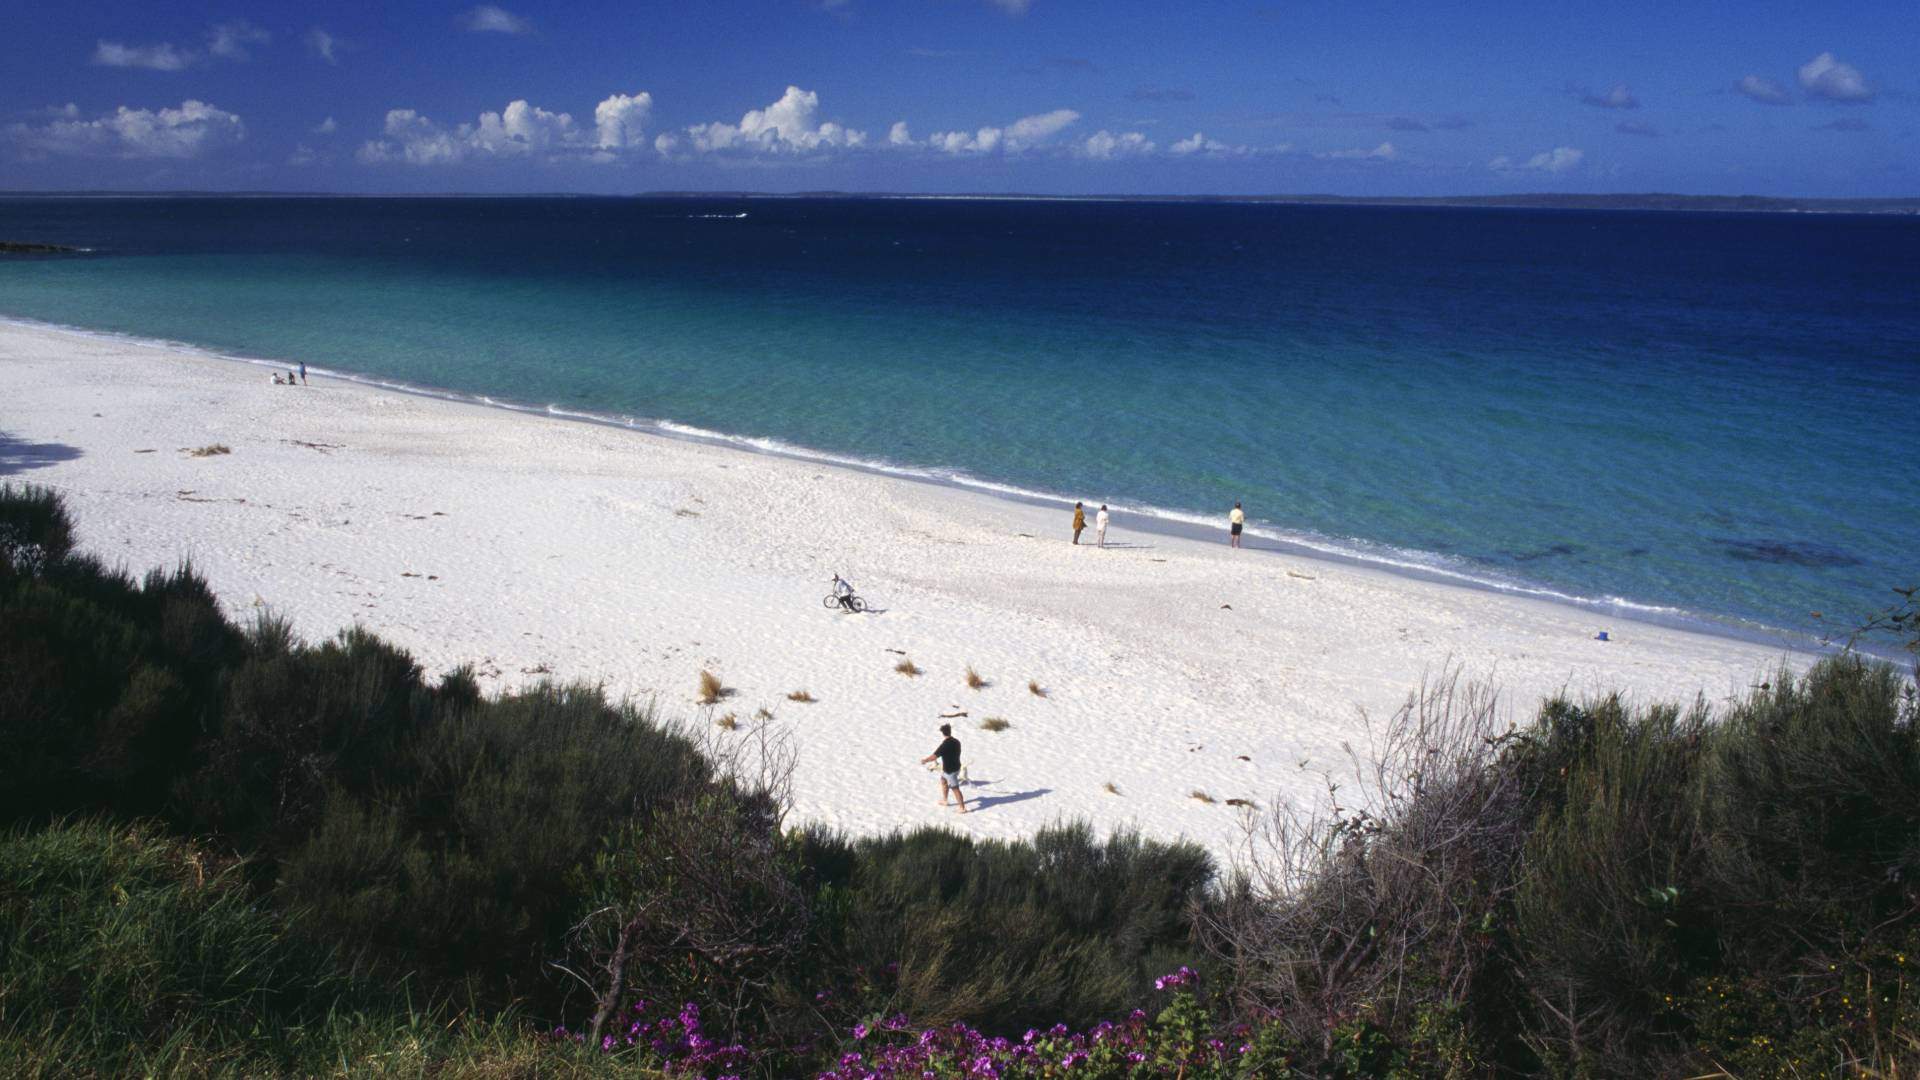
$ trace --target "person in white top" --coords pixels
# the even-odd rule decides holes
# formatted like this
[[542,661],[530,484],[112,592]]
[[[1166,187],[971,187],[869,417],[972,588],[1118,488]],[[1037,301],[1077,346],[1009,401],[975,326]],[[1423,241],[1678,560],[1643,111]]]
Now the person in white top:
[[1230,546],[1237,549],[1241,547],[1241,538],[1245,517],[1240,501],[1236,501],[1229,515],[1230,531]]
[[1095,519],[1096,540],[1097,546],[1104,547],[1105,537],[1110,518],[1107,507],[1104,503],[1100,508]]

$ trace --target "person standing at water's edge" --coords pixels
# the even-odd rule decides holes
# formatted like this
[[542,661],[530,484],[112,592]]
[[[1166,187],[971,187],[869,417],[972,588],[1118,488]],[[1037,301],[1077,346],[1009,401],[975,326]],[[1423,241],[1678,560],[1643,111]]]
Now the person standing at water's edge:
[[960,780],[960,765],[961,743],[951,735],[951,725],[943,724],[938,728],[944,739],[933,752],[921,760],[923,764],[940,759],[942,806],[947,806],[950,792],[958,801],[959,812],[965,814],[967,810]]
[[302,361],[299,365],[298,372],[301,385],[307,385],[307,367]]
[[1086,526],[1086,518],[1083,503],[1076,501],[1072,525],[1073,535],[1073,544],[1078,545],[1080,541],[1080,536]]
[[1096,542],[1098,546],[1104,547],[1106,534],[1110,518],[1107,506],[1103,503],[1097,512],[1095,520]]
[[1241,503],[1236,501],[1229,515],[1230,546],[1237,549],[1241,547],[1241,539],[1245,518]]

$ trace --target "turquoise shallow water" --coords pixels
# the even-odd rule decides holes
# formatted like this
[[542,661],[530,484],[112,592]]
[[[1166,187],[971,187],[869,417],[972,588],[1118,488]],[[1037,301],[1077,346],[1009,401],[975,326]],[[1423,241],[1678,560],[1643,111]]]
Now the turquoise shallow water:
[[1101,501],[1177,519],[1217,521],[1236,498],[1264,530],[1317,546],[1493,585],[1747,625],[1816,632],[1863,619],[1920,577],[1920,450],[1912,431],[1920,396],[1920,220],[1892,218],[1034,202],[839,200],[0,199],[0,238],[88,245],[90,257],[0,261],[0,314],[163,339],[505,401],[698,430],[966,482]]

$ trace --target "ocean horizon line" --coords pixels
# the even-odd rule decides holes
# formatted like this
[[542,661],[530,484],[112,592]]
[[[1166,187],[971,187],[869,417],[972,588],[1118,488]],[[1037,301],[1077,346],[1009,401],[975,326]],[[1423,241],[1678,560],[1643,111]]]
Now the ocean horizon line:
[[891,200],[1299,206],[1703,213],[1920,215],[1920,196],[1810,197],[1730,193],[1691,194],[1666,192],[1598,193],[1511,192],[1473,195],[1346,195],[1328,192],[1232,194],[1220,193],[1082,193],[804,189],[799,190],[665,189],[630,192],[535,191],[520,192],[448,191],[414,192],[363,192],[296,190],[137,189],[0,190],[0,199],[144,199],[435,200],[649,200],[749,199],[842,201]]

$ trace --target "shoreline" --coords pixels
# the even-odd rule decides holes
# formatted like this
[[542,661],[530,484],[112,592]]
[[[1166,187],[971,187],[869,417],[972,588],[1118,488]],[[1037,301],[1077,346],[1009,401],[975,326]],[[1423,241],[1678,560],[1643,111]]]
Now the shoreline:
[[[978,838],[1012,839],[1065,819],[1199,842],[1225,864],[1241,850],[1248,816],[1224,800],[1313,805],[1367,753],[1368,719],[1388,716],[1423,682],[1448,676],[1497,688],[1509,717],[1529,719],[1545,696],[1619,693],[1636,702],[1726,702],[1811,653],[1640,623],[1612,623],[1613,641],[1593,641],[1593,614],[1564,605],[1273,550],[1243,559],[1221,542],[1115,525],[1106,551],[1066,543],[1064,514],[980,491],[687,439],[633,438],[634,429],[384,390],[323,375],[292,390],[257,379],[261,368],[105,335],[0,324],[0,427],[12,441],[5,480],[48,485],[66,496],[84,550],[136,572],[189,559],[231,613],[273,610],[313,643],[357,623],[408,650],[430,675],[472,661],[489,694],[547,680],[594,683],[729,742],[766,732],[796,753],[794,821],[865,835],[937,823]],[[965,743],[975,813],[941,811],[932,776],[919,766],[946,721]],[[841,617],[820,605],[832,572],[849,576],[876,611]],[[732,693],[711,708],[694,700],[700,671],[716,673]],[[232,453],[198,458],[190,450],[217,442]],[[962,673],[972,666],[988,685],[970,690]],[[905,657],[924,674],[896,673]],[[738,731],[713,725],[732,712]]]
[[[1602,619],[1724,637],[1744,644],[1821,654],[1838,651],[1825,640],[1810,633],[1724,616],[1614,597],[1587,597],[1524,581],[1510,581],[1418,561],[1443,556],[1377,544],[1382,553],[1369,553],[1366,541],[1350,538],[1345,546],[1338,539],[1288,531],[1254,519],[1246,528],[1251,550],[1374,570],[1410,579],[1557,604]],[[940,489],[972,493],[1063,514],[1075,498],[972,477],[961,470],[897,465],[791,444],[779,439],[714,431],[664,418],[623,417],[415,384],[364,373],[309,366],[309,373],[378,391],[604,427],[643,435],[851,470]],[[302,361],[238,355],[190,342],[55,323],[0,312],[0,330],[11,327],[77,335],[275,371],[285,371]],[[1225,528],[1207,524],[1194,513],[1166,508],[1109,503],[1116,517],[1124,513],[1135,531],[1204,542],[1219,542]],[[1861,647],[1862,653],[1889,661],[1899,658]]]

